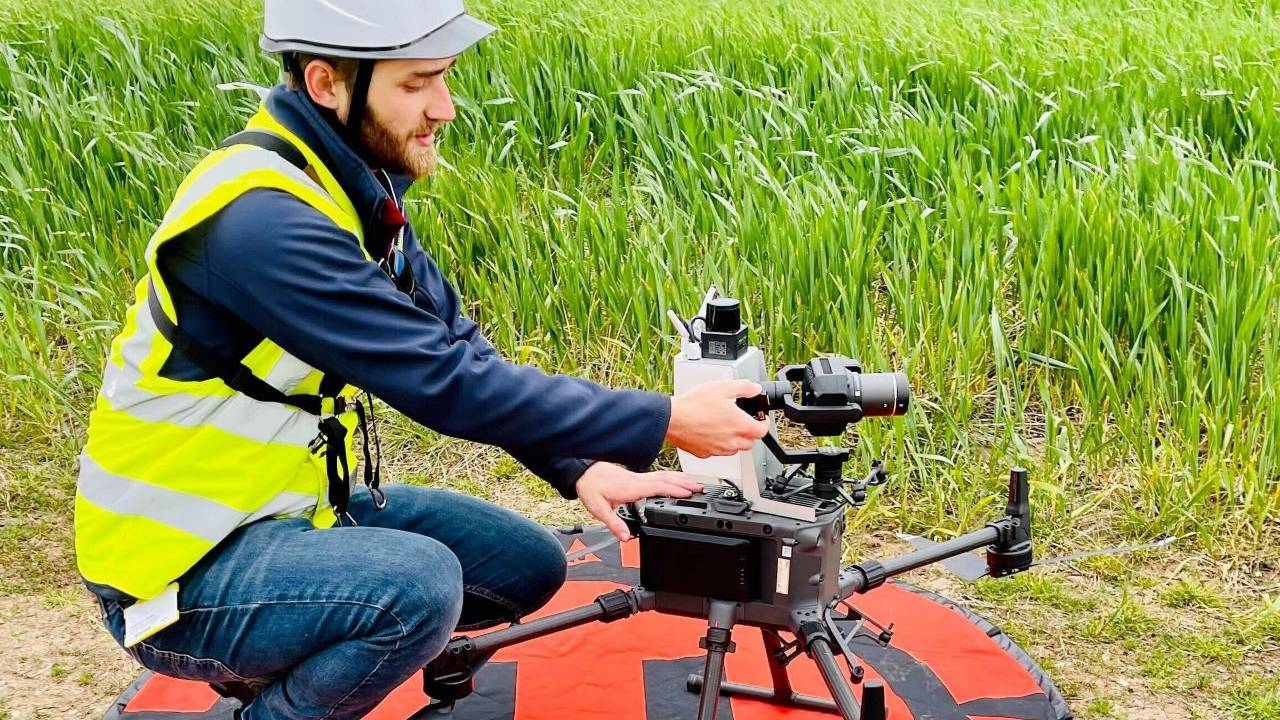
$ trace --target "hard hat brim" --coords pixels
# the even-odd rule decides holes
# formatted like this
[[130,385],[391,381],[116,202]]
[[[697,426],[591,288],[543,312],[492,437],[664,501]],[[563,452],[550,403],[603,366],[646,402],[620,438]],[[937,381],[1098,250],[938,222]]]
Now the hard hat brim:
[[459,54],[493,32],[497,28],[463,12],[422,37],[400,46],[373,48],[335,46],[299,39],[274,39],[261,34],[260,47],[268,53],[301,52],[324,56],[369,59],[442,59]]

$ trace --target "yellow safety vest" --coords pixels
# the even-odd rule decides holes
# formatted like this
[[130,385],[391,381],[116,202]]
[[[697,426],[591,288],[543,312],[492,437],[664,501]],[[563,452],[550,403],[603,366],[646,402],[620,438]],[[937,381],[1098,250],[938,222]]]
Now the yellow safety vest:
[[[110,586],[142,600],[156,596],[239,526],[271,516],[306,516],[317,527],[330,527],[336,519],[328,497],[331,457],[322,457],[316,414],[287,404],[257,400],[216,377],[196,382],[163,378],[159,372],[175,348],[160,326],[180,322],[156,259],[161,246],[208,219],[245,192],[259,188],[281,189],[306,202],[352,235],[363,251],[361,223],[354,207],[328,168],[291,132],[261,108],[246,126],[282,137],[304,154],[315,179],[269,149],[237,144],[208,154],[184,179],[146,251],[148,274],[139,281],[123,330],[114,338],[104,372],[103,386],[90,417],[87,444],[82,453],[75,507],[75,540],[79,572],[90,582]],[[323,374],[266,338],[239,361],[253,376],[289,396],[318,395]],[[355,388],[345,385],[325,401],[319,413],[340,424],[343,467],[354,466]],[[160,325],[150,310],[163,311]]]

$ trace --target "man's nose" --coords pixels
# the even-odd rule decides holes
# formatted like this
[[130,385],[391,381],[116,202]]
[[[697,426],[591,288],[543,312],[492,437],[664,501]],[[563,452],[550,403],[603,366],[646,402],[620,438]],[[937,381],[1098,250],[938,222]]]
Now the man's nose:
[[452,121],[456,115],[455,109],[450,90],[444,82],[440,82],[432,92],[427,109],[427,115],[431,120],[442,123]]

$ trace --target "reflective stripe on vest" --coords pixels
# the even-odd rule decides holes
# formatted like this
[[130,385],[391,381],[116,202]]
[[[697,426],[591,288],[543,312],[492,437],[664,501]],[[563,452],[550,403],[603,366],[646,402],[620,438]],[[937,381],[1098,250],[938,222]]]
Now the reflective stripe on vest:
[[[313,452],[318,418],[291,406],[257,401],[228,387],[222,380],[180,381],[159,375],[173,348],[158,329],[147,307],[147,294],[154,291],[166,316],[178,323],[175,307],[156,260],[161,246],[208,219],[247,191],[267,187],[289,192],[347,231],[363,251],[359,217],[344,192],[313,151],[261,109],[247,126],[276,133],[303,151],[318,182],[274,153],[253,146],[236,146],[211,153],[184,179],[145,253],[149,272],[138,284],[123,328],[113,341],[82,456],[76,500],[75,534],[78,566],[85,579],[143,599],[155,596],[240,525],[277,515],[307,516],[316,527],[330,527],[335,519],[328,502],[325,459]],[[323,374],[266,339],[240,360],[252,373],[286,394],[317,393]],[[357,414],[349,411],[338,417],[348,430],[345,450],[350,466],[356,465],[352,444]],[[357,389],[348,386],[339,394],[353,399]]]

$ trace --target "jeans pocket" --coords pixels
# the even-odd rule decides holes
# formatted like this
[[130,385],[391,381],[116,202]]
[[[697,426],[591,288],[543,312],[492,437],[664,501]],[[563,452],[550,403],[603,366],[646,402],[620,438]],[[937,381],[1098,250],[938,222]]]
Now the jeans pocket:
[[205,682],[245,681],[245,679],[231,670],[221,661],[211,658],[199,658],[183,653],[160,649],[146,642],[140,642],[131,649],[131,653],[146,668],[162,675],[183,679]]
[[124,648],[125,626],[123,615],[123,609],[118,601],[104,598],[99,595],[98,600],[100,618],[107,631],[116,642],[131,655],[135,655],[132,648]]
[[124,649],[125,624],[121,603],[115,600],[98,597],[100,616],[110,635],[126,652],[144,667],[159,674],[177,678],[209,682],[222,682],[231,680],[244,681],[245,679],[231,670],[221,661],[210,658],[199,658],[183,653],[161,649],[145,641]]

